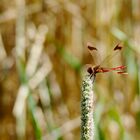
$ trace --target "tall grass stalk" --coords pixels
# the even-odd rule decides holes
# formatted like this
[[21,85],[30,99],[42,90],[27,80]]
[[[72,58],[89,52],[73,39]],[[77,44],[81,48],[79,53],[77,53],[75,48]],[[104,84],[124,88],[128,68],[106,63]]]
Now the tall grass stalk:
[[82,87],[81,104],[81,140],[93,140],[94,138],[94,124],[93,115],[94,111],[93,107],[93,103],[94,99],[93,101],[94,96],[93,91],[93,83],[95,78],[94,74],[92,78],[91,77],[90,75],[86,75],[83,80]]

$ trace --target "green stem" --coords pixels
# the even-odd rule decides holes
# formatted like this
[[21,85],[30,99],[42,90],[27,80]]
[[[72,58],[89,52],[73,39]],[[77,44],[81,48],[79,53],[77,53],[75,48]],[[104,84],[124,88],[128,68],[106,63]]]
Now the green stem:
[[93,100],[94,102],[93,98],[94,94],[93,96],[93,84],[95,77],[95,75],[94,75],[91,77],[90,75],[86,75],[83,80],[82,87],[81,104],[81,140],[93,140],[94,138],[94,128],[93,111]]

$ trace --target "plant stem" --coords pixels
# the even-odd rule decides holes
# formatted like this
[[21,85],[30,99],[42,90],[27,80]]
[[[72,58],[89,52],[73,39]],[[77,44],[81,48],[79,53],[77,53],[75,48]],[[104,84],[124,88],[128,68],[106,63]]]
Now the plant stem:
[[82,87],[81,104],[81,140],[93,140],[94,138],[94,128],[93,111],[93,100],[94,102],[93,98],[94,94],[93,96],[93,84],[95,77],[95,76],[94,74],[91,78],[91,75],[86,75],[83,80]]

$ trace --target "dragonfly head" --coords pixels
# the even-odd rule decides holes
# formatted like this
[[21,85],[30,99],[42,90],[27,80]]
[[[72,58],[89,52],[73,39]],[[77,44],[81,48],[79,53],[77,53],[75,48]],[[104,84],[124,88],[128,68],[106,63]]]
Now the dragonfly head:
[[90,66],[87,70],[87,72],[91,75],[95,75],[100,72],[101,72],[101,69],[99,68],[100,66],[99,65],[94,67]]

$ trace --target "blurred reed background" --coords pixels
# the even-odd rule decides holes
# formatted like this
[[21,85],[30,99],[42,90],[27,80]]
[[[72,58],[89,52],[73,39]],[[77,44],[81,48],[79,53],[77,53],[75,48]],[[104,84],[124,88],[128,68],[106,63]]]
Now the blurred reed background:
[[[94,87],[94,91],[96,95],[96,110],[95,110],[96,140],[139,140],[140,138],[140,79],[140,73],[139,69],[140,65],[140,1],[138,0],[60,0],[1,0],[0,3],[0,140],[76,140],[80,139],[80,104],[81,68],[87,63],[92,63],[90,55],[86,48],[86,43],[90,41],[98,48],[102,50],[100,55],[103,57],[119,42],[123,43],[124,49],[122,55],[116,59],[116,61],[109,65],[112,66],[122,63],[127,66],[128,75],[118,75],[113,73],[105,74],[98,74]],[[101,58],[96,57],[96,61]]]

